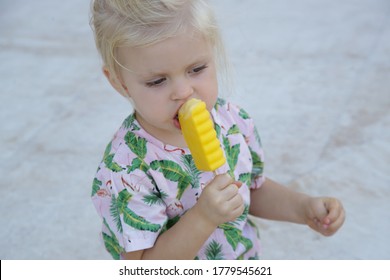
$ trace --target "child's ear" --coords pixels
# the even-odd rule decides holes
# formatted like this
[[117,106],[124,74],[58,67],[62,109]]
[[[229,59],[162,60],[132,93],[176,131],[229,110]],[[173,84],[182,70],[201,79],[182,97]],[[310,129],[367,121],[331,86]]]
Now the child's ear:
[[103,66],[102,70],[104,74],[114,89],[123,96],[127,98],[129,94],[126,86],[116,77],[115,73],[111,73],[109,69],[105,66]]

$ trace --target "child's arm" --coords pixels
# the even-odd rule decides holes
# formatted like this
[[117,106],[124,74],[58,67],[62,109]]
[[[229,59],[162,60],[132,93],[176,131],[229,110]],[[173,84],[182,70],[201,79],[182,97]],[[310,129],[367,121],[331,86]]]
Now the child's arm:
[[315,230],[326,236],[332,235],[340,228],[344,221],[345,215],[343,207],[340,201],[334,198],[324,197],[314,198],[302,193],[295,192],[267,178],[261,187],[251,192],[251,204],[249,213],[255,216],[268,219],[292,222],[302,224],[306,224]]
[[181,217],[181,219],[171,228],[159,236],[152,248],[134,252],[125,253],[124,256],[125,259],[172,259],[194,259],[197,253],[208,238],[216,228],[205,220],[197,217],[199,215],[194,207]]
[[242,197],[238,192],[238,188],[235,182],[227,175],[218,175],[206,186],[194,207],[187,211],[174,226],[159,236],[152,248],[134,252],[125,253],[123,258],[128,259],[194,259],[200,249],[212,233],[216,230],[217,226],[226,222],[234,220],[242,214],[244,210],[244,205]]

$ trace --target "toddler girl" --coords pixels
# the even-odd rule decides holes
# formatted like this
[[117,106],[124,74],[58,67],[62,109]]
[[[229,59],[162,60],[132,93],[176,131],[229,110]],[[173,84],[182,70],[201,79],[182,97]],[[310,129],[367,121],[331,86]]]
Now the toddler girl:
[[[249,214],[264,218],[305,224],[326,236],[335,233],[344,222],[344,211],[342,205],[337,199],[325,197],[316,198],[289,190],[264,175],[264,158],[259,136],[251,118],[244,110],[218,97],[218,73],[223,73],[225,62],[224,52],[215,18],[206,0],[94,0],[92,4],[92,23],[97,47],[103,59],[103,72],[115,90],[131,102],[134,112],[127,117],[106,148],[93,183],[92,200],[102,220],[102,238],[108,252],[116,259],[256,259],[260,256],[259,235],[256,226],[250,219]],[[190,98],[202,99],[210,112],[227,161],[218,171],[219,175],[197,170],[183,137],[178,119],[178,110]]]

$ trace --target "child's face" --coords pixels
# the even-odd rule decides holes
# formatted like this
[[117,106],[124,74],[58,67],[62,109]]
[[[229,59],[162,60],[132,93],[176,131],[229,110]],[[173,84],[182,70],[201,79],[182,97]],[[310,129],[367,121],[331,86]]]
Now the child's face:
[[218,91],[216,70],[212,48],[200,34],[189,33],[174,37],[147,47],[134,48],[124,47],[118,49],[118,59],[121,64],[132,71],[120,70],[121,85],[125,93],[131,97],[138,121],[147,132],[165,143],[178,146],[185,146],[177,116],[179,108],[189,99],[194,97],[202,100],[207,104],[207,108],[211,110],[217,99]]

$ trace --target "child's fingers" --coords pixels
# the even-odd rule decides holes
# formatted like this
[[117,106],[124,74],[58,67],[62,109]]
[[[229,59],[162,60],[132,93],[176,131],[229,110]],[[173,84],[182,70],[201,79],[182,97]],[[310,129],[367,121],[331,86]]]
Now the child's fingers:
[[319,230],[317,230],[323,234],[323,235],[328,236],[332,235],[341,227],[344,222],[345,218],[345,213],[342,205],[337,199],[333,198],[323,198],[324,207],[325,207],[328,213],[325,217],[315,222]]
[[311,204],[312,214],[311,214],[313,219],[317,219],[314,221],[319,222],[323,222],[323,221],[328,215],[328,209],[326,208],[326,204],[324,200],[321,198],[313,198]]
[[341,208],[341,210],[339,214],[332,222],[329,226],[329,230],[331,231],[331,235],[332,234],[338,230],[343,224],[345,220],[345,212],[343,208]]
[[324,219],[322,222],[326,224],[329,224],[336,221],[342,215],[344,215],[344,210],[342,205],[337,199],[333,198],[325,198],[325,201],[324,201],[328,214]]
[[225,198],[226,201],[228,201],[237,196],[239,188],[234,184],[229,184],[229,185],[224,188],[225,189],[220,190],[220,192],[221,196]]
[[227,174],[221,174],[216,176],[215,176],[213,180],[210,182],[208,186],[212,187],[212,186],[220,190],[224,189],[225,188],[229,185],[233,183],[234,182],[232,178]]

